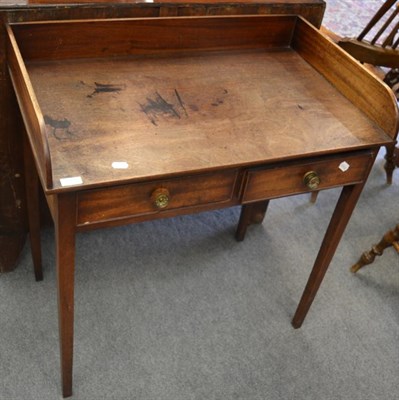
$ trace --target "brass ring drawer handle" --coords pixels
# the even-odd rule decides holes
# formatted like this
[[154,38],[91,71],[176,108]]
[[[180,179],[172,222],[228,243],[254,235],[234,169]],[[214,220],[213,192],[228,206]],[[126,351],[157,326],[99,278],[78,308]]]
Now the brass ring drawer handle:
[[170,197],[169,191],[165,188],[159,188],[154,191],[151,196],[152,201],[156,208],[161,209],[165,208],[169,205]]
[[309,171],[304,175],[303,180],[304,184],[310,189],[313,190],[317,189],[321,181],[320,182],[320,178],[317,173],[318,172],[313,171]]

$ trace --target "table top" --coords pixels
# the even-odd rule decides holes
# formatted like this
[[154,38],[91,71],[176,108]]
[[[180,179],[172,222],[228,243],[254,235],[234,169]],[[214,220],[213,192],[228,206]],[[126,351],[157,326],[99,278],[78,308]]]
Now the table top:
[[[366,146],[386,141],[386,135],[308,64],[292,48],[272,51],[221,52],[188,56],[55,61],[29,63],[27,68],[45,120],[53,166],[53,174],[55,189],[62,178],[81,176],[84,184],[95,185],[114,180],[133,180],[192,171],[206,170],[280,160]],[[126,169],[113,168],[114,162],[125,163]]]
[[[396,121],[388,121],[383,114],[396,115],[391,94],[378,82],[364,71],[365,76],[375,88],[375,97],[386,102],[379,104],[377,110],[357,99],[361,86],[355,82],[346,90],[347,80],[352,77],[346,69],[335,71],[331,54],[334,50],[347,68],[360,68],[331,43],[315,40],[321,34],[304,21],[293,17],[222,17],[218,18],[188,18],[69,23],[15,24],[17,37],[26,69],[25,82],[32,89],[31,100],[43,132],[31,132],[31,137],[43,135],[48,144],[52,167],[52,190],[64,190],[63,178],[80,177],[80,187],[93,187],[237,167],[245,167],[313,156],[374,147],[391,142]],[[318,72],[327,63],[332,66],[326,74],[343,74],[337,90],[332,79]],[[95,41],[100,35],[113,38]],[[79,40],[69,38],[83,32]],[[309,43],[317,43],[317,53]]]

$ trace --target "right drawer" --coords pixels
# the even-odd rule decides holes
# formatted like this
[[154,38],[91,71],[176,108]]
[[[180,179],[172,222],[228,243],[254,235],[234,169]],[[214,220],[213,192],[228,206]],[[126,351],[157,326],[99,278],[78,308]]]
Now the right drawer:
[[[250,169],[246,172],[242,192],[241,203],[247,203],[267,199],[308,192],[314,190],[321,190],[329,188],[362,182],[366,178],[370,166],[373,161],[373,153],[369,151],[365,152],[320,158],[281,166],[274,166]],[[305,176],[311,181],[309,184],[311,187],[307,186]],[[312,189],[312,184],[317,186]]]

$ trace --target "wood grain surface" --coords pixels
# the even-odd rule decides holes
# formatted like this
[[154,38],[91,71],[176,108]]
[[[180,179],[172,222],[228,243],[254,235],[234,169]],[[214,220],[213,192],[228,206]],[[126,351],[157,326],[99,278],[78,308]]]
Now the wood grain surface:
[[[88,60],[28,64],[28,70],[46,122],[46,129],[53,163],[54,189],[60,188],[60,178],[81,175],[85,185],[102,185],[113,181],[142,179],[190,171],[206,170],[226,166],[246,165],[264,160],[273,161],[314,153],[331,152],[358,147],[372,142],[376,144],[387,142],[387,136],[290,48],[277,51],[254,51],[234,54],[223,52],[184,57]],[[125,162],[130,166],[126,169],[114,169],[111,164],[116,161]]]

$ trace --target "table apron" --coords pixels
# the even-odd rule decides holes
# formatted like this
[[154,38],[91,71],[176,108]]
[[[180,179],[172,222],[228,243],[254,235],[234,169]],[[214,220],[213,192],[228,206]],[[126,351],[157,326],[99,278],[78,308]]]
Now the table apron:
[[78,192],[76,197],[77,217],[76,225],[78,230],[86,230],[175,216],[217,209],[313,191],[304,182],[304,175],[312,171],[316,173],[320,182],[315,190],[323,190],[340,186],[352,185],[363,182],[367,177],[370,165],[373,161],[373,151],[365,150],[348,153],[314,157],[309,159],[283,162],[255,167],[226,169],[226,170],[132,183],[105,188],[87,190]]

